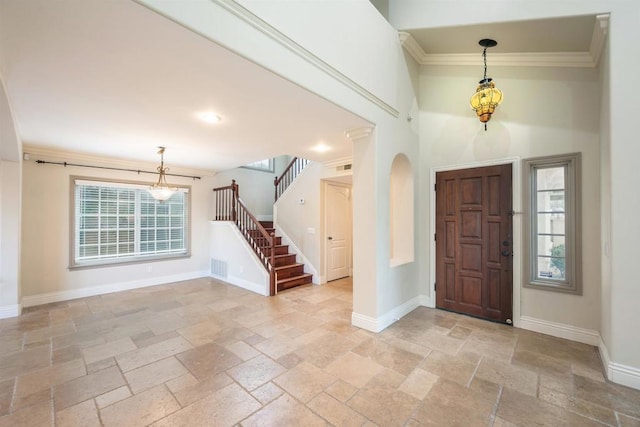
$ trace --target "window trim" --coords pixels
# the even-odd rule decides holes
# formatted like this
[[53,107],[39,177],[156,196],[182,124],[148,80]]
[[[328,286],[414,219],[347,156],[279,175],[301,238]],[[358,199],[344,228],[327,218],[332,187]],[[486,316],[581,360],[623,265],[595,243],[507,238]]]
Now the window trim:
[[185,221],[186,230],[184,234],[185,242],[185,253],[179,254],[174,253],[168,254],[155,254],[143,256],[100,259],[78,263],[75,261],[76,243],[76,219],[75,210],[76,184],[81,183],[94,182],[98,184],[114,184],[113,187],[147,189],[151,184],[146,182],[105,178],[70,175],[69,212],[70,225],[69,230],[69,270],[79,270],[106,267],[114,267],[135,264],[189,258],[191,257],[191,198],[191,186],[183,185],[174,185],[180,191],[188,194],[185,206],[187,210]]
[[[523,270],[523,286],[528,288],[541,289],[578,295],[582,295],[582,243],[581,212],[582,208],[581,197],[581,153],[571,153],[567,154],[523,159],[523,168],[525,175],[523,181],[523,217],[524,221]],[[565,281],[536,277],[537,269],[537,212],[533,212],[537,205],[536,171],[543,168],[566,166],[565,185]]]

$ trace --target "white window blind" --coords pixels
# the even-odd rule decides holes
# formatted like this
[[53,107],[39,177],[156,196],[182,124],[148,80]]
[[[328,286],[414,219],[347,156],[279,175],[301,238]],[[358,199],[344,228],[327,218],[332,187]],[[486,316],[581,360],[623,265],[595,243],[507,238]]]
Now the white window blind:
[[72,267],[143,260],[161,257],[187,255],[188,217],[188,190],[178,191],[168,201],[156,202],[147,191],[148,186],[135,184],[106,182],[76,179],[74,183],[74,235]]

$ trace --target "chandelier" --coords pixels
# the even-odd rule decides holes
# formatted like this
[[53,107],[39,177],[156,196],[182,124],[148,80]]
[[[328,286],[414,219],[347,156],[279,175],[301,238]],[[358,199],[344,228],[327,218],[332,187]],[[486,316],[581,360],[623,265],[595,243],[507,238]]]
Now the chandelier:
[[165,175],[170,169],[164,167],[163,157],[165,149],[165,147],[158,147],[159,149],[158,153],[161,157],[161,162],[157,169],[159,175],[157,182],[150,186],[148,190],[151,195],[155,200],[162,201],[166,201],[177,191],[177,187],[172,187],[167,184]]
[[487,77],[487,63],[486,54],[487,48],[493,47],[497,45],[497,41],[490,39],[483,39],[479,41],[479,45],[483,47],[484,73],[484,77],[480,81],[475,93],[470,100],[471,107],[476,113],[480,121],[484,123],[485,131],[487,130],[487,123],[490,119],[496,108],[503,100],[503,92],[496,88],[491,78]]

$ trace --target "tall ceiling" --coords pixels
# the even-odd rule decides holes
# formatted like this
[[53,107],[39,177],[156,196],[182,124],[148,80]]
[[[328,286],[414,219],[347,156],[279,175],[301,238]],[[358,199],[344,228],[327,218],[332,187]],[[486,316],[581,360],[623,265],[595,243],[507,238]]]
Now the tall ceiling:
[[[130,0],[0,0],[0,73],[13,109],[20,138],[28,146],[135,161],[157,162],[157,146],[166,146],[166,165],[213,171],[221,171],[266,158],[285,154],[299,156],[318,161],[327,161],[351,156],[351,145],[343,132],[369,125],[367,121],[337,106]],[[411,35],[420,47],[411,51],[419,63],[460,61],[459,54],[469,54],[473,64],[479,64],[477,40],[488,37],[500,43],[490,52],[493,65],[501,54],[519,53],[530,54],[593,51],[595,16],[585,16],[449,28],[401,29]],[[198,112],[212,111],[223,119],[213,126],[198,119]],[[312,150],[320,144],[331,148],[323,153]]]
[[[219,171],[266,158],[286,154],[324,161],[351,156],[351,143],[345,138],[344,131],[370,125],[366,121],[130,0],[1,0],[0,5],[0,73],[5,84],[20,138],[29,146],[146,162],[157,162],[156,146],[166,146],[165,162],[169,165],[215,171]],[[199,119],[198,112],[212,111],[223,119],[218,124],[209,124]],[[320,143],[331,149],[323,153],[312,150]]]

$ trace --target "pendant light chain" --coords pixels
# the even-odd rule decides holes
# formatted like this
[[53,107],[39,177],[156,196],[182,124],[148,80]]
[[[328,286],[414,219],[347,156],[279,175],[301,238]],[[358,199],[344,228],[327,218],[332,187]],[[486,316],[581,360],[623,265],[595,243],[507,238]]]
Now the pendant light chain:
[[487,76],[487,63],[486,54],[487,48],[485,47],[483,51],[484,70],[484,79],[486,82]]

